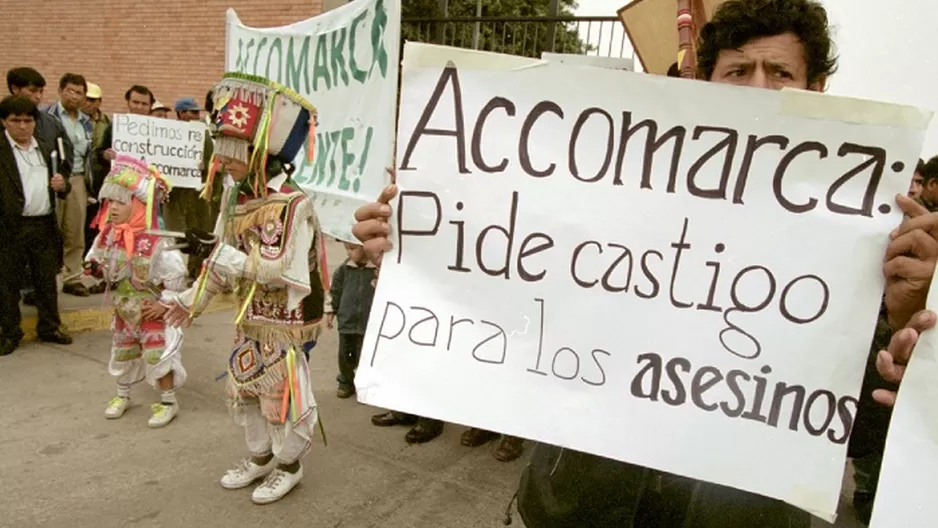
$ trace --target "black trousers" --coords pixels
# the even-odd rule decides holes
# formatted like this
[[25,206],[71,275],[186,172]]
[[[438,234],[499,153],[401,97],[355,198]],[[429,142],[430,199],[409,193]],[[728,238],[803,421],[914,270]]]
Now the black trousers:
[[58,311],[56,277],[61,267],[62,248],[54,214],[41,217],[23,217],[18,230],[3,233],[12,243],[0,253],[0,337],[18,342],[23,336],[20,326],[22,320],[19,306],[24,267],[28,269],[35,293],[38,315],[37,334],[48,335],[59,329],[61,323]]
[[339,333],[338,359],[339,373],[337,380],[340,385],[354,387],[355,372],[359,364],[363,343],[364,335],[360,334],[349,334]]

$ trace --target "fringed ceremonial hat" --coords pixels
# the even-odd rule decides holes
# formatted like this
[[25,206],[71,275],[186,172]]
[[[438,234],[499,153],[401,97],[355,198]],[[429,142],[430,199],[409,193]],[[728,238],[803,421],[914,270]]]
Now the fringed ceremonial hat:
[[[147,205],[147,229],[151,228],[156,221],[160,204],[167,200],[172,185],[153,167],[146,165],[142,160],[126,155],[118,155],[112,163],[111,168],[102,185],[99,195],[99,200],[115,200],[129,204],[134,197]],[[100,221],[107,217],[107,207],[102,207],[96,222],[100,225]]]
[[[301,148],[306,147],[308,161],[312,161],[316,131],[317,111],[311,104],[294,91],[280,84],[261,77],[237,73],[226,73],[220,82],[213,88],[213,112],[211,118],[214,140],[214,155],[230,157],[248,164],[250,169],[266,180],[266,165],[269,158],[274,157],[285,163],[293,163]],[[214,175],[216,165],[212,162],[210,180]]]

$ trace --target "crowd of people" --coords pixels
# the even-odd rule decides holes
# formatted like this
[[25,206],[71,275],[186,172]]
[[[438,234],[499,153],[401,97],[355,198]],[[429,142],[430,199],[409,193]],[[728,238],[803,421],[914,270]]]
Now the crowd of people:
[[[112,130],[111,119],[101,108],[103,94],[99,85],[87,81],[81,74],[67,73],[59,79],[56,102],[42,104],[47,82],[40,72],[31,67],[19,67],[7,71],[10,110],[26,111],[27,100],[36,110],[25,113],[34,117],[35,140],[50,154],[49,167],[67,183],[67,190],[35,214],[21,214],[32,226],[26,231],[17,231],[27,249],[24,255],[7,255],[8,262],[18,258],[19,270],[0,277],[4,305],[0,356],[13,353],[20,341],[18,301],[37,307],[38,314],[38,336],[42,340],[68,345],[72,340],[59,321],[56,276],[61,272],[62,294],[83,297],[105,293],[106,283],[89,278],[84,271],[84,257],[91,248],[100,223],[98,194],[117,154],[111,146]],[[167,228],[180,231],[192,226],[211,230],[217,213],[220,188],[210,201],[200,200],[198,190],[178,188],[173,190],[162,216]],[[124,93],[128,113],[168,118],[167,110],[146,86],[134,85]],[[203,109],[194,98],[186,97],[175,102],[175,119],[187,121],[201,120]],[[9,141],[18,163],[23,162],[23,152],[33,152],[30,146],[21,146]],[[198,275],[201,262],[190,258],[188,272],[190,282]],[[211,157],[212,141],[206,133],[205,160]],[[57,250],[35,248],[37,242],[54,244]],[[21,224],[27,221],[9,214],[11,225]],[[13,200],[15,193],[3,197]]]
[[[144,380],[161,392],[148,425],[162,428],[180,412],[176,392],[186,379],[181,353],[184,329],[220,293],[234,291],[238,297],[235,339],[227,369],[227,391],[235,421],[244,428],[249,457],[224,474],[220,485],[231,490],[263,480],[251,497],[258,505],[278,501],[303,478],[302,458],[311,448],[319,418],[307,362],[324,326],[339,331],[336,396],[345,399],[355,394],[355,377],[383,253],[389,249],[391,202],[398,189],[392,183],[375,202],[358,209],[353,232],[362,244],[346,244],[347,257],[326,285],[322,234],[313,202],[292,178],[294,158],[314,135],[317,111],[309,101],[267,79],[229,72],[208,92],[204,107],[189,97],[174,104],[175,119],[204,122],[213,131],[205,146],[202,189],[173,189],[159,172],[138,159],[113,151],[111,122],[101,110],[102,89],[77,73],[60,78],[57,102],[41,107],[46,80],[32,67],[8,71],[9,96],[0,101],[0,116],[7,141],[0,141],[0,229],[14,241],[0,256],[0,356],[14,352],[21,339],[19,302],[37,306],[39,340],[62,344],[73,342],[59,320],[57,275],[62,277],[62,293],[81,297],[111,291],[114,316],[110,370],[118,390],[105,409],[107,419],[120,419],[129,404],[132,385]],[[527,526],[534,528],[585,526],[808,528],[810,515],[775,499],[550,445],[537,444],[514,499]],[[869,521],[895,392],[918,334],[935,324],[935,315],[923,310],[938,254],[938,157],[919,161],[907,197],[895,198],[907,217],[891,238],[884,267],[887,283],[848,451],[856,467],[854,505],[862,518]],[[768,89],[788,87],[821,91],[837,66],[827,13],[817,0],[726,0],[702,29],[696,56],[699,80]],[[409,425],[407,443],[425,443],[441,435],[444,422],[390,410],[371,417],[375,426]],[[479,446],[502,437],[494,456],[503,462],[519,458],[525,441],[472,427],[462,435],[462,445]],[[145,86],[133,86],[124,94],[128,113],[169,118],[169,111]],[[170,231],[186,233],[182,243],[153,230],[162,220]]]

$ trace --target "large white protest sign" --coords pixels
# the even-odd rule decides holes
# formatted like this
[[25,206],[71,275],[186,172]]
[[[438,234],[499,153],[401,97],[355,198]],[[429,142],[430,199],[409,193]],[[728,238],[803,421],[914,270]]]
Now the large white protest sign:
[[[891,420],[871,525],[874,528],[933,528],[938,518],[938,486],[935,481],[938,470],[938,364],[938,331],[933,329],[922,333],[907,367]],[[938,280],[933,278],[928,298],[928,309],[938,312]]]
[[847,443],[883,288],[882,257],[889,231],[901,220],[893,198],[907,188],[930,115],[911,108],[806,93],[747,89],[599,69],[547,64],[505,72],[479,71],[452,49],[450,69],[409,62],[410,44],[404,62],[397,163],[401,193],[394,203],[393,251],[385,255],[356,382],[361,402],[560,445],[780,498],[830,520],[836,511]]
[[204,123],[198,121],[190,122],[130,114],[114,114],[112,122],[112,148],[118,153],[136,157],[157,168],[169,181],[175,187],[201,189],[204,143],[208,131]]
[[296,156],[297,169],[292,178],[315,197],[319,219],[325,233],[343,240],[354,240],[351,234],[354,210],[373,199],[389,181],[386,171],[393,159],[394,135],[400,43],[400,0],[358,0],[319,16],[286,26],[274,28],[252,28],[242,25],[234,11],[229,8],[227,23],[226,70],[262,76],[281,83],[307,98],[318,110],[315,160],[309,165],[305,151]]

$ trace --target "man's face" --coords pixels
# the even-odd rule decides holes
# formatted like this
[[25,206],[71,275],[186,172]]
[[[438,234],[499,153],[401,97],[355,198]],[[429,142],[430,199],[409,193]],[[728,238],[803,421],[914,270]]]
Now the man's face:
[[134,92],[130,92],[130,97],[127,102],[129,113],[139,115],[150,115],[150,108],[152,103],[149,95]]
[[96,116],[100,108],[101,103],[101,99],[92,99],[86,97],[84,102],[82,106],[82,110],[90,116]]
[[20,88],[14,87],[12,90],[12,95],[20,95],[28,97],[32,102],[38,106],[40,105],[44,89],[44,87],[30,86]]
[[201,119],[200,111],[196,110],[187,110],[185,111],[177,112],[177,118],[182,121],[196,121]]
[[908,196],[913,199],[918,197],[922,193],[923,185],[923,178],[922,174],[916,171],[913,176],[908,193]]
[[808,81],[804,46],[792,32],[779,35],[753,39],[737,50],[721,50],[709,81],[721,83],[778,90],[786,87],[819,91],[823,90],[823,82],[817,82],[809,86]]
[[25,144],[29,143],[34,133],[35,127],[35,121],[33,117],[28,115],[11,115],[2,121],[5,129],[16,142],[21,144]]
[[59,94],[60,100],[64,108],[69,111],[77,111],[83,103],[85,98],[85,87],[73,84],[67,84],[64,88],[60,89]]

